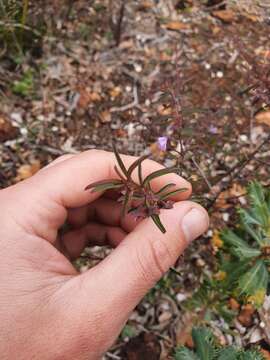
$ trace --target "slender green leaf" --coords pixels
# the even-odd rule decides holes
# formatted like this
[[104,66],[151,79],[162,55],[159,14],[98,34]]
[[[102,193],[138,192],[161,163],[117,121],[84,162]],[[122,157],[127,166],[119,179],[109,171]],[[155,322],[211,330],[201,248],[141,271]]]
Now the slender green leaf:
[[165,200],[178,194],[184,192],[188,190],[187,188],[181,188],[183,189],[178,189],[170,192],[161,196],[160,200]]
[[159,191],[155,192],[156,195],[159,195],[168,190],[169,188],[174,187],[177,185],[173,183],[170,183],[162,187]]
[[128,192],[127,192],[124,197],[124,200],[122,210],[122,216],[125,216],[128,211],[128,208],[130,204],[132,197],[132,193]]
[[131,166],[128,168],[127,175],[128,179],[130,179],[133,172],[139,165],[140,164],[150,156],[148,155],[144,155],[142,156],[133,162]]
[[123,185],[122,181],[117,179],[112,179],[110,180],[99,181],[88,185],[85,189],[85,190],[89,190],[92,189],[92,192],[97,192],[106,190],[111,189],[121,188]]
[[239,290],[240,294],[241,295],[246,294],[244,295],[250,296],[255,294],[260,290],[265,291],[267,287],[269,279],[269,276],[268,271],[263,261],[261,260],[257,260],[257,261],[253,267],[247,272],[239,278],[238,285]]
[[117,167],[118,166],[114,166],[114,169],[116,173],[122,181],[124,183],[127,181],[124,177],[120,171]]
[[264,188],[263,187],[259,182],[255,181],[254,181],[249,184],[248,191],[249,198],[250,198],[252,203],[255,205],[261,205],[265,200]]
[[232,253],[236,255],[237,257],[242,258],[251,258],[259,256],[262,252],[258,249],[250,247],[248,244],[232,231],[228,229],[226,229],[221,233],[221,237],[225,244],[230,245]]
[[241,219],[244,224],[261,225],[261,223],[256,218],[252,216],[253,214],[249,212],[245,209],[240,208],[238,212],[239,212],[240,216]]
[[261,233],[260,229],[254,229],[253,227],[246,223],[243,223],[243,226],[247,233],[249,233],[253,239],[257,242],[260,247],[263,247],[261,246],[265,245],[265,242],[261,234]]
[[143,184],[143,185],[147,185],[151,182],[150,181],[156,178],[170,173],[173,173],[178,170],[177,169],[176,167],[169,167],[171,168],[166,168],[159,170],[156,171],[150,174],[144,179]]
[[119,154],[115,145],[113,143],[113,148],[116,159],[119,166],[121,170],[126,177],[128,177],[128,172]]
[[151,215],[151,217],[154,222],[155,223],[162,233],[166,233],[166,229],[165,228],[161,222],[159,215],[153,214],[155,215]]
[[139,184],[142,185],[143,184],[142,169],[142,163],[139,163],[138,168],[138,172]]

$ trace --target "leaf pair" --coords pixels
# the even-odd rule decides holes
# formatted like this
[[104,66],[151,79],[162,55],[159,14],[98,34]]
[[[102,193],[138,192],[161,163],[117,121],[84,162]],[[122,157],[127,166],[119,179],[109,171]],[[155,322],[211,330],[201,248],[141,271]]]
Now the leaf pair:
[[[114,152],[117,162],[118,167],[114,167],[116,173],[119,177],[119,179],[112,179],[104,180],[89,184],[84,190],[92,190],[92,192],[101,192],[109,190],[116,190],[122,193],[120,200],[122,203],[122,216],[125,216],[128,212],[137,213],[141,216],[149,216],[162,233],[167,232],[161,221],[159,215],[160,209],[168,209],[172,207],[170,199],[179,193],[187,190],[186,188],[176,189],[172,189],[176,185],[171,183],[164,186],[158,191],[154,192],[151,187],[151,181],[159,177],[175,172],[178,169],[174,167],[160,169],[151,173],[143,179],[142,172],[142,162],[148,158],[146,154],[137,159],[127,168],[126,167],[122,159],[115,146],[114,147]],[[136,183],[132,178],[133,173],[137,168],[139,183]]]

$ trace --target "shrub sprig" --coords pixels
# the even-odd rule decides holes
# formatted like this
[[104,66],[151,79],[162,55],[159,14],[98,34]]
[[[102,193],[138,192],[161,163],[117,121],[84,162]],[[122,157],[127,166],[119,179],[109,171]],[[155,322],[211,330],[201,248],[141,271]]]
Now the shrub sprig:
[[[146,154],[135,160],[127,169],[122,159],[115,146],[114,147],[114,152],[118,166],[114,166],[115,171],[119,178],[108,179],[89,184],[85,189],[94,192],[98,192],[110,190],[117,190],[120,194],[118,200],[122,205],[122,216],[124,216],[128,213],[133,214],[137,219],[151,217],[154,222],[161,232],[165,234],[166,230],[160,219],[160,209],[171,209],[174,202],[170,199],[177,194],[186,191],[188,188],[175,188],[177,184],[169,183],[165,185],[157,191],[154,191],[151,186],[151,181],[159,177],[167,174],[176,172],[177,168],[173,167],[165,168],[153,172],[144,178],[142,174],[142,162],[148,158]],[[138,173],[138,183],[133,180],[132,175],[136,169]]]

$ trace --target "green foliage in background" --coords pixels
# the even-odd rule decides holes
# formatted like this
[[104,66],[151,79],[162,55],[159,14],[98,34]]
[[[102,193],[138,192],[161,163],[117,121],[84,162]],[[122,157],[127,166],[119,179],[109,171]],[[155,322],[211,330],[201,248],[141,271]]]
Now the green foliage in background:
[[192,337],[194,344],[194,352],[186,347],[182,346],[176,349],[174,357],[175,360],[263,360],[264,358],[262,354],[259,351],[255,350],[246,351],[242,349],[238,349],[232,346],[222,347],[218,344],[216,339],[212,333],[208,328],[204,327],[198,328],[193,328],[192,333]]
[[0,0],[0,41],[1,47],[0,52],[0,56],[6,55],[10,55],[18,57],[23,55],[25,51],[29,48],[33,48],[41,37],[42,30],[40,26],[39,31],[37,27],[30,23],[29,16],[29,0]]
[[12,91],[16,94],[25,97],[29,96],[33,93],[34,83],[34,78],[33,71],[30,69],[23,74],[20,80],[14,82],[13,86],[12,87]]
[[236,315],[236,311],[229,308],[229,299],[234,297],[237,301],[251,303],[254,307],[258,308],[264,303],[265,295],[269,292],[270,274],[270,189],[263,188],[263,186],[257,182],[252,182],[247,189],[247,195],[249,202],[249,207],[238,209],[239,215],[239,221],[234,229],[225,229],[218,235],[220,244],[217,255],[216,270],[216,274],[204,274],[202,284],[189,300],[182,305],[188,310],[199,309],[201,314],[205,320],[209,320],[217,315],[221,316],[228,322],[232,321]]
[[[221,233],[221,238],[224,243],[222,262],[222,269],[226,274],[225,285],[233,288],[233,292],[236,297],[252,303],[257,307],[261,306],[268,289],[270,277],[269,275],[270,257],[270,190],[265,188],[257,182],[252,182],[248,188],[248,197],[250,205],[248,209],[243,208],[239,209],[240,222],[238,227],[234,230],[226,229]],[[230,259],[225,259],[228,254]]]

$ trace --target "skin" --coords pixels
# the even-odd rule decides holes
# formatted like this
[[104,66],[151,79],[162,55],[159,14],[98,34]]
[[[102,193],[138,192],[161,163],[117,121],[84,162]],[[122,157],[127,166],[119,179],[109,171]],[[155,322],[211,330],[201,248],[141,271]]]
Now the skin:
[[[187,181],[175,174],[166,175],[151,182],[154,189],[158,189],[170,181],[180,187],[187,187],[187,191],[178,195],[173,209],[161,211],[161,219],[167,230],[166,234],[162,234],[149,218],[137,223],[132,216],[120,217],[120,205],[114,200],[99,193],[84,191],[85,186],[96,181],[118,177],[114,170],[115,160],[112,153],[92,150],[74,156],[68,155],[61,157],[29,179],[0,191],[0,258],[0,352],[2,360],[15,359],[38,359],[47,360],[74,359],[78,360],[93,359],[100,359],[102,355],[115,341],[133,309],[147,292],[174,263],[190,242],[204,232],[208,226],[208,215],[199,205],[186,200],[191,195],[191,186]],[[110,246],[115,248],[110,255],[96,266],[81,274],[77,272],[70,261],[78,256],[86,245]],[[163,167],[152,161],[148,160],[143,163],[143,172],[144,176]],[[58,231],[64,223],[69,223],[70,230],[62,236]],[[135,158],[123,155],[124,162],[127,166],[133,162]]]

